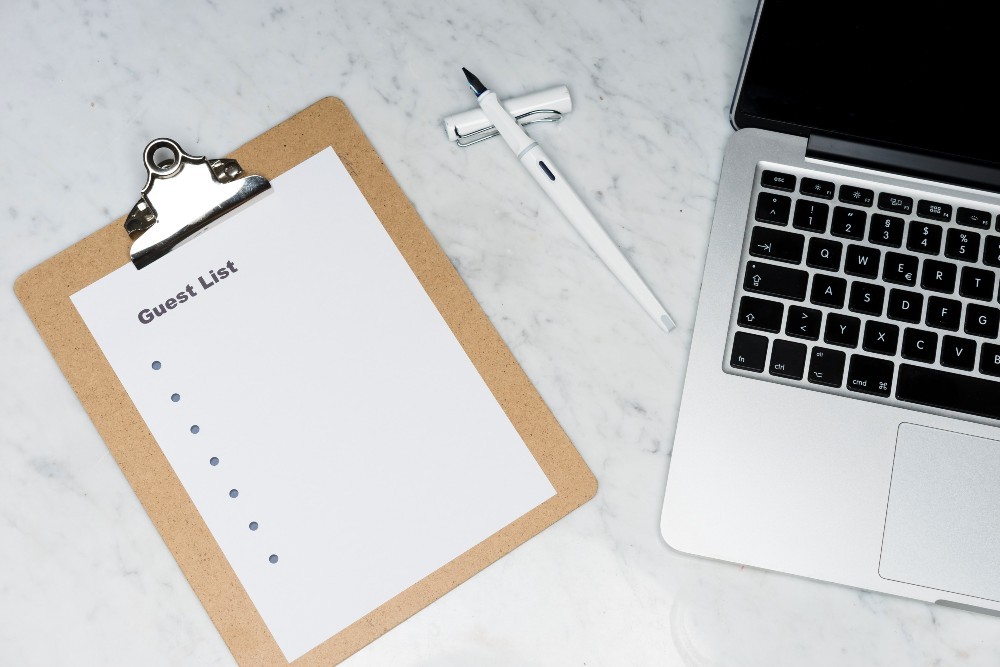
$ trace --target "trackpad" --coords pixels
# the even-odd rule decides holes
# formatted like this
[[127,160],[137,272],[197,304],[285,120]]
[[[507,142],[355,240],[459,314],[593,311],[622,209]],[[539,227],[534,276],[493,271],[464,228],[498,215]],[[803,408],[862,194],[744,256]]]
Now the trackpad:
[[1000,441],[966,435],[904,423],[899,425],[879,571],[883,578],[1000,602],[1000,449]]

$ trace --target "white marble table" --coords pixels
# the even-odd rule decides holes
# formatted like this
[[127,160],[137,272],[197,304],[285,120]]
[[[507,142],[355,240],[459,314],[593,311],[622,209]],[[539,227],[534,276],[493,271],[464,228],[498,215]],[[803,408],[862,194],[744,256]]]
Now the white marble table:
[[[1000,665],[1000,620],[682,555],[668,548],[659,537],[658,520],[724,142],[731,133],[726,116],[754,8],[752,0],[586,0],[564,3],[469,0],[465,2],[180,2],[58,0],[54,2],[5,2],[0,11],[0,281],[0,445],[0,665],[137,665],[232,664],[232,658],[9,288],[17,275],[130,209],[143,182],[139,150],[154,136],[171,136],[193,152],[220,156],[321,97],[336,94],[346,103],[599,479],[598,498],[355,655],[349,665]],[[562,125],[532,128],[681,324],[666,337],[629,298],[497,141],[462,151],[445,140],[440,118],[473,105],[459,68],[464,64],[504,96],[566,83],[577,107]]]

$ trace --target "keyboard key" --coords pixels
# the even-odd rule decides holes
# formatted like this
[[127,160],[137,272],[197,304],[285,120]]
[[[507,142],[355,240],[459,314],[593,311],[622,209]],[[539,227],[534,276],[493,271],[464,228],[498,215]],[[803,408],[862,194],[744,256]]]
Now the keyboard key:
[[899,336],[899,327],[894,325],[872,320],[866,322],[864,335],[862,343],[862,348],[867,351],[888,355],[895,355]]
[[747,262],[743,286],[745,291],[763,294],[791,300],[801,301],[805,300],[808,278],[808,272],[802,270],[794,269],[758,262]]
[[775,376],[801,380],[803,376],[807,349],[805,344],[782,340],[774,340],[768,373]]
[[844,185],[840,187],[839,198],[841,202],[853,204],[859,206],[870,207],[874,201],[874,194],[873,190]]
[[791,207],[791,199],[786,196],[762,192],[758,196],[755,217],[757,221],[780,225],[787,225]]
[[966,313],[964,329],[965,333],[972,335],[993,339],[997,337],[1000,332],[1000,310],[974,303],[969,303],[966,308]]
[[982,260],[983,263],[989,266],[1000,267],[1000,237],[990,235],[985,238],[984,249]]
[[908,215],[912,213],[913,206],[913,202],[912,198],[888,193],[881,193],[878,198],[878,207],[879,209]]
[[801,199],[796,202],[795,211],[793,218],[793,227],[817,233],[822,233],[826,231],[829,208],[827,204]]
[[930,259],[924,261],[920,284],[921,288],[928,290],[949,294],[954,292],[955,285],[957,274],[957,267],[953,264]]
[[834,345],[845,347],[856,347],[859,339],[861,327],[861,320],[855,317],[834,313],[830,313],[827,317],[827,321],[824,336],[824,342]]
[[844,304],[846,293],[846,280],[842,278],[820,274],[815,274],[813,280],[813,284],[810,296],[810,301],[815,304],[836,308],[842,308]]
[[885,293],[885,288],[882,286],[855,280],[851,285],[850,296],[848,303],[848,307],[851,311],[873,316],[881,316],[883,308]]
[[730,360],[730,366],[756,372],[763,372],[768,344],[768,339],[764,336],[743,332],[735,332]]
[[956,331],[958,330],[961,317],[961,302],[955,300],[932,296],[928,298],[928,304],[925,323],[931,327]]
[[909,360],[927,363],[933,363],[936,357],[938,336],[936,333],[908,327],[904,332],[901,353],[902,357]]
[[956,222],[960,225],[986,230],[990,229],[991,225],[992,217],[988,212],[960,207],[957,209]]
[[784,307],[783,303],[752,297],[743,296],[741,300],[737,319],[739,326],[747,328],[768,331],[776,333],[780,331],[781,323]]
[[857,354],[852,354],[846,386],[849,390],[862,393],[886,397],[890,396],[894,367],[893,362]]
[[979,366],[979,371],[983,374],[1000,377],[1000,345],[984,343],[982,347]]
[[831,271],[835,271],[839,270],[843,248],[843,244],[839,242],[823,238],[814,237],[810,239],[806,262],[807,266]]
[[810,353],[810,360],[808,380],[811,383],[834,387],[840,387],[842,382],[846,356],[844,352],[815,346]]
[[862,240],[864,236],[867,217],[867,212],[840,206],[834,208],[830,233],[834,236],[857,240]]
[[973,370],[976,351],[976,343],[972,340],[949,335],[945,335],[942,340],[941,355],[940,361],[941,365],[946,367],[969,371]]
[[793,337],[814,340],[819,338],[821,327],[822,313],[820,310],[798,306],[789,306],[785,330],[786,335]]
[[873,279],[878,277],[879,264],[881,256],[881,251],[870,247],[851,244],[847,249],[844,266],[844,272],[849,275],[869,278]]
[[975,263],[978,259],[981,236],[977,233],[953,228],[948,230],[945,246],[945,256],[952,259],[956,259]]
[[917,207],[917,215],[920,217],[945,222],[951,221],[952,216],[952,207],[951,205],[925,200],[919,200]]
[[887,252],[883,276],[883,280],[887,282],[912,286],[916,285],[916,278],[919,261],[917,257],[891,252]]
[[811,178],[803,177],[801,182],[800,193],[802,194],[825,199],[832,199],[834,195],[834,183]]
[[942,228],[938,225],[916,221],[911,221],[909,226],[906,246],[908,250],[929,254],[937,255],[940,251],[942,232]]
[[869,241],[874,244],[893,247],[901,247],[903,240],[905,224],[902,218],[880,214],[873,214],[871,223],[871,228],[869,236]]
[[995,274],[988,270],[971,267],[963,267],[959,287],[959,294],[964,297],[988,301],[993,300],[993,295],[995,280]]
[[897,378],[896,397],[903,401],[996,419],[1000,418],[1000,383],[976,377],[948,372],[926,367],[901,364]]
[[921,293],[913,292],[894,288],[890,290],[887,311],[887,315],[890,319],[918,324],[921,320],[923,301],[924,297]]
[[756,226],[752,229],[749,253],[753,256],[760,257],[797,264],[802,260],[804,244],[804,235],[796,234],[766,227]]
[[778,190],[791,192],[795,190],[796,176],[774,171],[766,170],[762,172],[761,183],[762,187]]

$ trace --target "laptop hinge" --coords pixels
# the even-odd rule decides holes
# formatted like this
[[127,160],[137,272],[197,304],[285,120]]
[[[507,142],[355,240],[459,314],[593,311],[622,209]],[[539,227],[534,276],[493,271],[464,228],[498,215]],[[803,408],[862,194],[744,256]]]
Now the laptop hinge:
[[808,138],[807,157],[921,178],[1000,193],[1000,167],[966,162],[954,159],[917,153],[899,149],[857,142],[812,133]]

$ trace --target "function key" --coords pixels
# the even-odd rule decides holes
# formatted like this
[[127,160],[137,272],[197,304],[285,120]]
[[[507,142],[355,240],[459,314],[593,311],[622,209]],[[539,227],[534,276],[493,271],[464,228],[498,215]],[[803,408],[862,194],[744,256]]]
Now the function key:
[[878,200],[878,209],[885,210],[905,214],[912,214],[913,206],[913,202],[912,198],[888,193],[880,193]]
[[967,226],[982,229],[989,229],[991,225],[992,217],[990,213],[978,210],[961,207],[957,208],[956,220],[959,225]]
[[873,190],[844,185],[840,187],[839,196],[839,201],[859,206],[869,207],[873,204],[874,198],[874,194]]
[[801,182],[800,193],[802,194],[825,199],[832,199],[834,194],[835,185],[831,182],[804,177]]
[[939,221],[947,222],[951,220],[952,216],[952,206],[936,202],[925,200],[919,200],[917,208],[917,215],[921,217]]
[[741,332],[737,332],[734,337],[730,361],[731,366],[760,373],[764,370],[768,341],[767,337]]
[[796,177],[792,175],[768,170],[762,172],[761,181],[761,185],[766,188],[790,192],[794,191],[796,181]]

